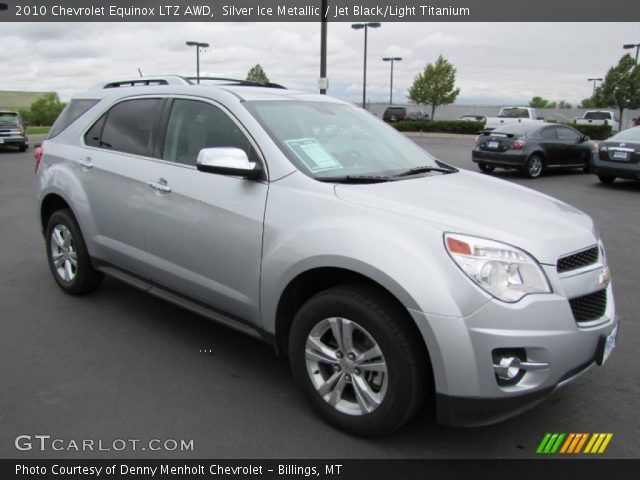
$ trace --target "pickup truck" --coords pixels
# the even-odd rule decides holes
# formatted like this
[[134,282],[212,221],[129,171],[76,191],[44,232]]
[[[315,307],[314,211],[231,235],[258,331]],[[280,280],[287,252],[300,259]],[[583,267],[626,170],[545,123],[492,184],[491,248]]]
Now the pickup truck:
[[534,108],[524,107],[505,107],[501,108],[497,117],[487,117],[484,131],[489,131],[505,125],[517,123],[543,123],[545,120],[538,116]]
[[614,113],[610,111],[598,110],[592,111],[586,111],[581,118],[577,118],[575,121],[575,125],[610,125],[613,131],[619,131],[620,127],[620,124]]

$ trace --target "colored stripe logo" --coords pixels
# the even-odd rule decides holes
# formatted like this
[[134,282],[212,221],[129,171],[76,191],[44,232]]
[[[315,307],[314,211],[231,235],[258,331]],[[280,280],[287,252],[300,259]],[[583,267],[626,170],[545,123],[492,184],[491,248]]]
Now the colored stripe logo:
[[600,454],[604,452],[613,436],[613,433],[571,433],[567,434],[563,433],[546,433],[543,438],[536,451],[539,454],[578,454],[582,453],[589,454]]

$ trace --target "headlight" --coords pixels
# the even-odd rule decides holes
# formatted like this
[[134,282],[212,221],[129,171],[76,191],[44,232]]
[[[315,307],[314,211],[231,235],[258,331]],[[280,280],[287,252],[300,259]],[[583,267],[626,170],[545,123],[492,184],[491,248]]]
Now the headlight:
[[491,295],[503,301],[512,303],[518,301],[526,295],[532,293],[550,293],[551,290],[546,276],[535,259],[523,251],[515,247],[495,241],[461,234],[445,233],[444,238],[445,248],[454,261],[471,280]]

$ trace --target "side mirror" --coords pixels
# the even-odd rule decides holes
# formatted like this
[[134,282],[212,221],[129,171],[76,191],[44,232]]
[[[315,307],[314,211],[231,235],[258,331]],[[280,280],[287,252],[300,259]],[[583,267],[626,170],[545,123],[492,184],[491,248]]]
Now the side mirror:
[[586,136],[582,136],[581,141],[582,142],[586,142],[590,140],[590,137],[585,135]]
[[233,147],[216,147],[214,148],[204,148],[199,152],[196,163],[197,169],[204,172],[243,177],[249,179],[258,179],[261,175],[261,170],[259,166],[256,162],[250,162],[245,151],[241,149]]

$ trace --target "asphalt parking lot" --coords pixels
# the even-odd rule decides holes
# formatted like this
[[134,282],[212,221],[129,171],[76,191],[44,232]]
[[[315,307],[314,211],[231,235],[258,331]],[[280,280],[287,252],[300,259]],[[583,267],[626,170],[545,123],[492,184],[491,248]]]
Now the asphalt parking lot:
[[[611,458],[638,458],[640,426],[637,411],[640,386],[636,369],[640,351],[639,300],[640,256],[635,249],[640,235],[640,182],[618,181],[611,185],[599,185],[596,176],[575,172],[554,172],[536,180],[526,180],[513,173],[498,170],[495,175],[557,197],[592,215],[601,231],[613,273],[614,290],[621,324],[617,348],[604,368],[594,368],[574,384],[557,392],[530,412],[495,426],[471,429],[444,428],[433,423],[427,410],[395,435],[374,441],[355,438],[330,428],[315,416],[293,383],[286,358],[277,358],[267,345],[206,320],[109,278],[95,294],[80,298],[64,295],[51,277],[45,259],[44,244],[36,219],[33,149],[24,154],[0,150],[0,366],[0,458],[400,458],[535,458],[535,450],[546,432],[612,432],[614,436],[603,456]],[[194,451],[57,451],[17,451],[13,439],[22,434],[81,441],[87,439],[101,440],[108,446],[115,439],[193,439]],[[470,160],[471,138],[413,137],[416,142],[440,158],[459,167],[477,170]]]

